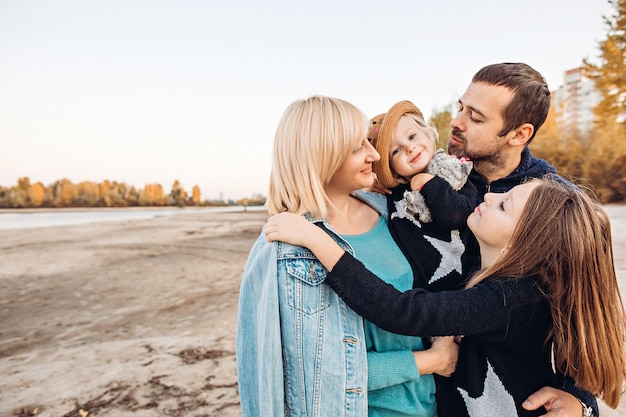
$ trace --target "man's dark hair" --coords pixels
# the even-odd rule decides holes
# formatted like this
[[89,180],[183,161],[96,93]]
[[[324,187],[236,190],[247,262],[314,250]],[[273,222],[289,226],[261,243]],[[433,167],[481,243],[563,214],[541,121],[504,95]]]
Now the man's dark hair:
[[513,98],[505,109],[503,114],[504,124],[503,129],[498,135],[502,136],[525,123],[531,123],[534,127],[534,131],[528,142],[529,144],[546,119],[550,108],[551,94],[546,82],[541,74],[525,63],[500,63],[483,67],[473,77],[472,82],[480,82],[492,85],[508,87],[514,94]]

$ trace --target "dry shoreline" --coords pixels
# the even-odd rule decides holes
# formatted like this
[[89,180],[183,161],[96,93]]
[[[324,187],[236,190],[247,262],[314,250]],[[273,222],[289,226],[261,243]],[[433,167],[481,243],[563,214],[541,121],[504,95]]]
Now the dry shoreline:
[[[221,213],[193,213],[144,219],[83,225],[2,231],[0,248],[0,416],[25,416],[84,417],[86,412],[91,416],[124,417],[181,416],[241,416],[237,391],[234,340],[239,283],[248,252],[267,216],[263,211]],[[606,206],[613,223],[616,261],[623,295],[626,289],[626,206]],[[611,410],[602,404],[602,415],[608,417],[626,415],[626,405],[623,401],[618,410]]]
[[4,231],[0,246],[3,254],[0,258],[0,398],[0,415],[81,416],[81,411],[100,416],[240,416],[236,379],[234,343],[237,300],[240,279],[248,252],[267,216],[264,212],[236,212],[175,215],[139,220]]

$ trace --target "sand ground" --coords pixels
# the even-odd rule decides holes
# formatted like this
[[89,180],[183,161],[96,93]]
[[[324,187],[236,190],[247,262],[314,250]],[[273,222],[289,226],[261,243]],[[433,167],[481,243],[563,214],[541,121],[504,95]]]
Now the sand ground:
[[[204,416],[241,417],[237,389],[235,359],[235,329],[238,289],[247,254],[267,216],[264,211],[234,213],[204,213],[85,225],[1,231],[0,243],[0,416],[109,417]],[[617,264],[624,294],[626,287],[626,206],[607,206],[613,223]],[[626,416],[625,400],[616,411],[602,405],[602,416]]]

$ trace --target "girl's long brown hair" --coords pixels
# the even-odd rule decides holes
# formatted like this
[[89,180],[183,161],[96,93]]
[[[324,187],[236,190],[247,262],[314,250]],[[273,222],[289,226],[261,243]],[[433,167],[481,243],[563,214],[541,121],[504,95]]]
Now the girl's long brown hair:
[[570,184],[541,178],[540,183],[531,193],[505,253],[491,266],[472,278],[468,286],[472,286],[490,276],[519,278],[537,276],[541,287],[550,304],[553,321],[553,327],[547,342],[553,340],[555,367],[561,372],[572,377],[578,386],[601,398],[612,408],[617,408],[626,378],[625,325],[625,314],[614,266],[611,230],[608,217],[598,201],[592,194]]

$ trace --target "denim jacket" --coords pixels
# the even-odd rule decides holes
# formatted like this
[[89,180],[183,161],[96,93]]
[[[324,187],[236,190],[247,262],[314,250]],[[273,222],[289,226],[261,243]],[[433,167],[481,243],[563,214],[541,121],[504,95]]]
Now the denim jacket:
[[[239,300],[236,351],[239,391],[243,417],[288,416],[320,417],[325,416],[352,417],[366,417],[368,412],[367,397],[367,357],[362,318],[346,305],[324,282],[327,271],[308,249],[280,242],[268,243],[262,231],[251,250],[243,275]],[[359,197],[383,215],[387,215],[385,196],[369,193],[358,193]],[[323,219],[308,219],[323,226],[341,246],[352,253],[352,248],[334,232],[331,226]]]

